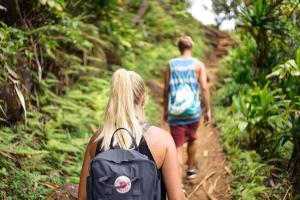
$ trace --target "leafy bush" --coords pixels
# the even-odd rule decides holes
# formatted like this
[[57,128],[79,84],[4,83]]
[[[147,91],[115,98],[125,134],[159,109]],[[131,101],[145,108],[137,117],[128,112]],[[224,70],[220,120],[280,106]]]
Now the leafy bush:
[[266,195],[268,188],[263,184],[266,179],[265,173],[269,173],[269,168],[265,164],[261,164],[261,160],[258,154],[254,151],[247,151],[243,152],[236,149],[229,153],[234,154],[231,163],[231,167],[236,175],[232,180],[232,184],[234,189],[232,192],[232,198],[235,199],[251,200],[258,199],[263,199]]
[[[292,15],[295,11],[299,10],[300,6],[298,1],[292,0],[283,1],[261,0],[254,0],[242,6],[240,14],[239,23],[239,27],[241,27],[241,30],[250,35],[255,40],[257,47],[255,58],[255,67],[257,68],[264,69],[262,68],[271,69],[269,68],[282,60],[282,56],[291,56],[299,46],[295,45],[294,38],[297,38],[298,34],[293,31],[300,29],[293,20]],[[292,38],[290,33],[295,33]],[[285,51],[286,55],[281,54]],[[292,49],[290,48],[296,46],[296,48]],[[279,42],[284,40],[286,42]],[[272,48],[274,44],[274,48]]]
[[[215,115],[218,120],[223,137],[225,146],[228,151],[235,149],[240,152],[248,153],[249,148],[262,157],[256,161],[265,165],[268,169],[272,169],[280,177],[286,177],[285,169],[289,168],[292,175],[290,180],[294,181],[294,193],[300,193],[299,185],[300,157],[298,153],[300,148],[299,129],[299,66],[297,61],[290,60],[283,64],[277,65],[269,76],[269,81],[265,76],[270,73],[272,66],[291,58],[299,47],[299,19],[294,17],[299,13],[300,1],[291,0],[283,1],[261,0],[228,2],[221,0],[213,3],[215,10],[219,13],[225,13],[228,17],[237,16],[237,29],[240,36],[238,47],[232,50],[224,62],[226,68],[223,72],[224,86],[219,89],[216,96],[216,104]],[[269,199],[282,199],[283,191],[290,187],[286,181],[279,181],[277,187],[279,191],[274,190],[268,186],[267,179],[273,179],[267,174],[265,180],[254,183],[254,193],[244,190],[232,183],[235,197],[242,199]],[[240,170],[242,174],[234,174],[234,178],[238,179],[249,171]],[[235,159],[234,155],[228,154],[231,162]],[[239,163],[235,163],[232,168],[236,167]],[[252,82],[256,82],[253,87]],[[291,158],[288,164],[289,156]],[[220,109],[221,105],[225,106]]]
[[261,88],[255,85],[254,88],[249,90],[245,95],[241,94],[233,102],[237,109],[240,114],[241,112],[241,119],[238,125],[241,131],[245,131],[245,141],[250,148],[255,148],[259,152],[266,157],[270,157],[276,149],[282,139],[284,133],[288,132],[290,124],[287,121],[287,115],[286,111],[289,105],[287,101],[283,101],[283,97],[280,96],[280,91],[278,90],[270,91],[268,84]]
[[149,13],[148,11],[145,17],[145,24],[148,29],[145,30],[149,35],[152,38],[157,41],[162,41],[166,39],[164,38],[176,38],[176,37],[179,33],[177,24],[175,20],[172,16],[165,15],[165,10],[160,5],[159,7],[159,2],[153,1],[149,3]]
[[222,65],[226,65],[226,69],[225,67],[221,69],[221,75],[224,77],[232,77],[236,83],[241,84],[251,84],[253,80],[254,73],[252,69],[253,61],[255,57],[256,44],[255,43],[251,38],[245,36],[243,37],[239,37],[235,36],[236,40],[240,42],[238,48],[236,48],[230,49],[229,54],[223,59],[222,60]]
[[[218,90],[214,93],[213,108],[214,114],[218,127],[221,131],[223,143],[227,152],[232,172],[231,181],[231,199],[281,199],[290,186],[285,169],[288,163],[285,159],[289,159],[293,151],[293,146],[291,142],[286,142],[286,136],[290,134],[291,124],[288,119],[291,102],[286,100],[286,96],[282,89],[274,89],[274,82],[268,83],[262,87],[255,84],[253,86],[242,81],[238,83],[239,79],[235,79],[232,64],[236,54],[230,54],[225,59],[221,68],[221,74],[222,78]],[[251,81],[256,78],[249,75],[249,80]],[[238,47],[243,49],[243,45],[247,46],[247,44],[243,44]],[[242,64],[237,68],[242,68]],[[232,52],[239,50],[233,49]]]
[[[240,120],[241,115],[237,112],[235,106],[225,107],[219,104],[214,106],[214,116],[217,121],[217,125],[220,130],[223,143],[228,156],[230,170],[232,171],[230,184],[231,186],[230,194],[232,199],[243,199],[247,200],[262,199],[280,199],[281,196],[284,195],[288,186],[285,182],[285,174],[277,174],[274,178],[270,175],[276,173],[276,167],[267,162],[254,150],[248,150],[243,148],[244,133],[238,128],[237,124]],[[277,186],[274,189],[269,183],[269,181],[276,182]],[[276,178],[276,176],[280,176],[280,178]]]
[[268,75],[268,78],[276,78],[274,84],[274,88],[280,88],[283,92],[287,100],[291,102],[291,103],[287,111],[289,112],[288,120],[291,125],[290,129],[285,135],[283,143],[289,141],[293,143],[293,152],[292,152],[288,168],[289,168],[293,178],[295,189],[295,193],[300,193],[300,177],[299,179],[300,171],[300,155],[299,151],[300,147],[300,115],[299,117],[300,109],[300,96],[299,98],[300,90],[300,85],[299,87],[300,79],[300,50],[297,50],[296,60],[287,60],[284,64],[280,64],[274,67],[272,73]]
[[[43,81],[43,89],[39,101],[42,108],[40,112],[32,110],[28,114],[28,126],[25,131],[22,124],[18,124],[12,129],[1,127],[1,133],[0,138],[1,142],[0,149],[2,153],[1,156],[0,166],[5,166],[6,175],[1,182],[6,183],[1,185],[2,194],[8,196],[13,193],[15,198],[26,198],[22,195],[27,194],[29,199],[36,199],[44,195],[50,190],[45,189],[43,184],[47,181],[56,184],[60,184],[66,181],[71,182],[78,182],[79,178],[79,174],[84,147],[93,131],[98,127],[101,120],[101,115],[107,102],[108,84],[108,80],[92,77],[81,76],[81,78],[72,89],[67,89],[64,96],[58,96],[45,87],[47,80]],[[29,191],[28,185],[33,185],[35,189]],[[10,183],[14,182],[14,188]]]

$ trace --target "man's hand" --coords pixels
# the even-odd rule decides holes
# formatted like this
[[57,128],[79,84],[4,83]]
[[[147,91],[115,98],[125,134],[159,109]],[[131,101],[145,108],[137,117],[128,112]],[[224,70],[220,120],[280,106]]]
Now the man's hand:
[[204,125],[206,126],[210,124],[211,120],[211,111],[209,110],[205,112],[204,115]]
[[205,68],[204,64],[199,62],[197,66],[199,79],[199,84],[201,88],[201,93],[203,97],[204,103],[204,111],[205,111],[203,115],[204,119],[204,124],[206,127],[209,123],[210,125],[211,119],[210,103],[210,99],[209,88],[207,82],[207,77]]

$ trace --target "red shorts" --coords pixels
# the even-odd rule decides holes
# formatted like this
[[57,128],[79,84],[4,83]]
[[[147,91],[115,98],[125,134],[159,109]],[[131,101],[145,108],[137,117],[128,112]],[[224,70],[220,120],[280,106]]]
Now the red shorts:
[[199,126],[199,121],[191,124],[181,125],[170,125],[170,128],[171,134],[174,140],[176,147],[180,147],[181,146],[188,141],[193,141],[197,139],[197,130]]

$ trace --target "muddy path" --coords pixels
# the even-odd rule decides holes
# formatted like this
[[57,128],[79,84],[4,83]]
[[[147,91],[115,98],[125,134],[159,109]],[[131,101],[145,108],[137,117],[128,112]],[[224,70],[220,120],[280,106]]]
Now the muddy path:
[[[229,200],[229,176],[230,170],[226,158],[226,154],[220,140],[220,134],[213,121],[212,124],[206,127],[205,128],[202,124],[198,130],[198,139],[197,143],[198,149],[197,157],[198,169],[198,177],[190,182],[183,177],[183,182],[186,188],[188,195],[190,195],[189,199],[194,200]],[[210,88],[211,97],[213,100],[213,91],[218,79],[218,72],[219,62],[222,57],[227,54],[228,48],[235,43],[226,32],[220,32],[206,27],[206,37],[213,47],[213,49],[202,62],[205,62],[208,79],[208,84]],[[156,93],[156,100],[162,104],[162,96],[163,84],[153,81],[147,81],[147,84],[152,92]],[[169,131],[168,125],[161,119],[161,126],[165,129]],[[187,159],[186,153],[184,159]]]

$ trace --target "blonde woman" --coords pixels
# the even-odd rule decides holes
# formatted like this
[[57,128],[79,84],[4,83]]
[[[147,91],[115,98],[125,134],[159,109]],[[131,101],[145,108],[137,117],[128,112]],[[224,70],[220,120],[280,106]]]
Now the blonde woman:
[[[145,155],[156,164],[157,170],[162,176],[163,181],[161,187],[162,195],[161,199],[165,200],[167,195],[169,200],[184,200],[184,195],[181,189],[181,181],[178,175],[178,166],[176,148],[173,139],[166,131],[154,126],[149,127],[145,130],[144,108],[145,100],[145,87],[144,82],[140,76],[137,73],[123,69],[119,69],[112,75],[110,95],[103,124],[103,129],[95,133],[91,138],[86,150],[80,177],[79,192],[79,200],[83,200],[87,199],[86,184],[86,180],[89,173],[89,165],[92,158],[99,153],[109,149],[109,144],[115,130],[119,128],[126,128],[131,132],[136,141],[140,153]],[[119,134],[115,137],[117,145],[121,148],[126,149],[130,149],[132,141],[129,135],[120,131],[121,134]],[[146,171],[142,173],[148,173]]]

